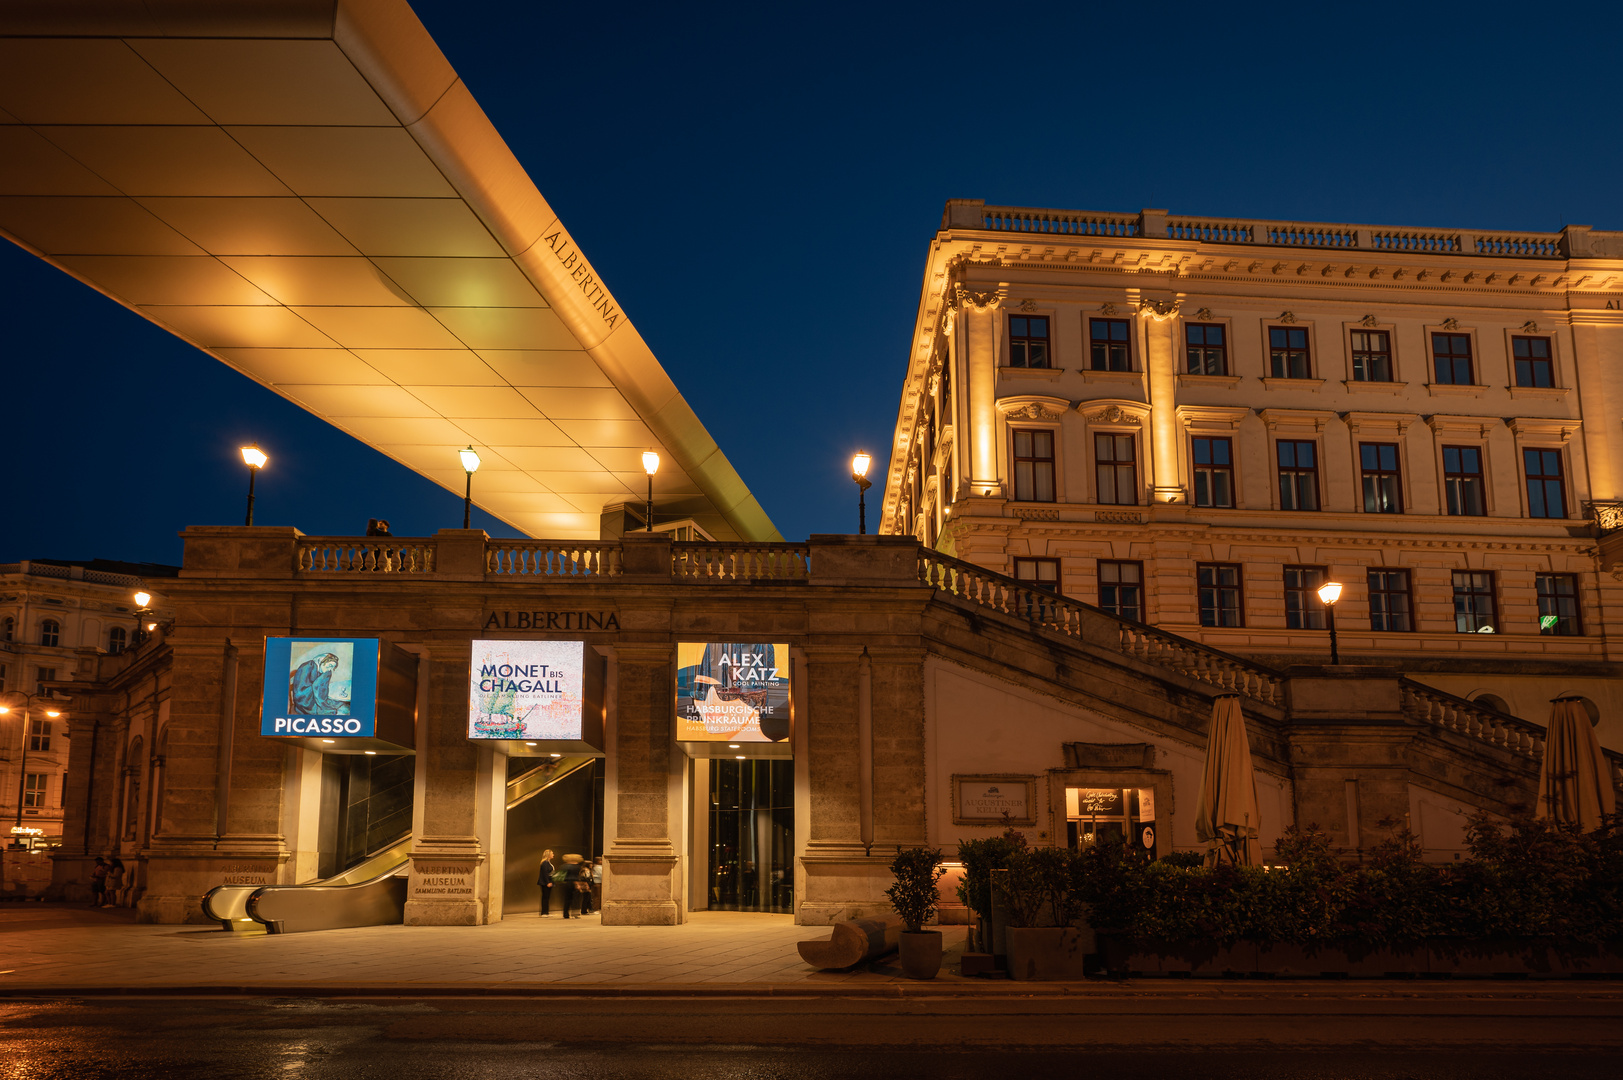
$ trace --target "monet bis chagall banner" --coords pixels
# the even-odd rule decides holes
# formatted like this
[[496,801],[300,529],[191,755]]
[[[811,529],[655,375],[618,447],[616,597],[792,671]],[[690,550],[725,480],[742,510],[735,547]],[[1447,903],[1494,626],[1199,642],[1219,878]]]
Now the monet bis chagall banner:
[[579,641],[496,641],[476,640],[472,642],[468,737],[475,739],[550,741],[580,740],[583,734],[584,682],[584,643]]

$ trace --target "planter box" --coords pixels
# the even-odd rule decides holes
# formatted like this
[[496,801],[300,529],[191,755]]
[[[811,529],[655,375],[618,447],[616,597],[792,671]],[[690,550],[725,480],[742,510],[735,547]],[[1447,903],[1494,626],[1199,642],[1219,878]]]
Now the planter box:
[[1100,935],[1100,952],[1106,970],[1118,974],[1213,976],[1254,974],[1289,978],[1335,976],[1368,978],[1460,975],[1464,977],[1607,975],[1623,974],[1623,942],[1601,950],[1563,953],[1545,939],[1456,940],[1436,939],[1420,945],[1376,946],[1354,941],[1331,941],[1307,944],[1238,942],[1229,946],[1200,943],[1133,943],[1108,935]]
[[1080,981],[1086,977],[1085,962],[1095,945],[1093,932],[1086,928],[1009,928],[1005,932],[1009,978],[1022,981],[1052,981],[1059,980]]

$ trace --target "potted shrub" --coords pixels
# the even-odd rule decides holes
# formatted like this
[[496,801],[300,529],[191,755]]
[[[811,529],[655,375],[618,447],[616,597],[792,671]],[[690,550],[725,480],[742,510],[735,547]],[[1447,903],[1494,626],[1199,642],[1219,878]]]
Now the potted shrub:
[[942,956],[942,933],[938,930],[925,930],[924,925],[935,917],[939,901],[938,881],[945,874],[941,850],[921,848],[901,849],[890,867],[896,883],[885,892],[905,927],[900,937],[900,957],[904,973],[914,979],[932,979],[939,972]]
[[1086,956],[1094,950],[1093,935],[1084,917],[1081,857],[1069,848],[1048,847],[1022,850],[1009,858],[1008,872],[992,878],[1001,903],[1008,909],[1008,927],[1005,932],[1009,977],[1018,980],[1083,979]]
[[1022,834],[1010,828],[1002,836],[959,841],[958,860],[964,867],[956,895],[974,915],[967,952],[972,953],[991,954],[998,951],[999,935],[995,929],[992,899],[992,879],[994,871],[1005,870],[1011,858],[1026,849],[1026,842]]

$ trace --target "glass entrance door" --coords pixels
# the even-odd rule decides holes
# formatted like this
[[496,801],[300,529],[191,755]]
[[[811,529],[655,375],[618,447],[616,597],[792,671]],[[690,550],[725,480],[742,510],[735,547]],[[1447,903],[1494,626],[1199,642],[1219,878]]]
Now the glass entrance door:
[[773,759],[715,760],[710,763],[709,906],[712,910],[753,911],[787,913],[793,912],[794,796],[793,787],[794,761]]

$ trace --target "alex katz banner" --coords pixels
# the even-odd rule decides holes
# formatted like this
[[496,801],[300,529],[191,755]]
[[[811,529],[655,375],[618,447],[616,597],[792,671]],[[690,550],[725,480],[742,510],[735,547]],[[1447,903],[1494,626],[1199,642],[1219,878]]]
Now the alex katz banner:
[[309,736],[369,738],[374,735],[380,648],[378,638],[272,638],[266,640],[261,734],[268,736]]
[[780,742],[789,735],[789,646],[783,644],[712,643],[679,643],[677,647],[676,712],[678,742]]
[[573,741],[583,737],[585,643],[578,641],[498,641],[476,640],[472,642],[468,736],[472,739]]

